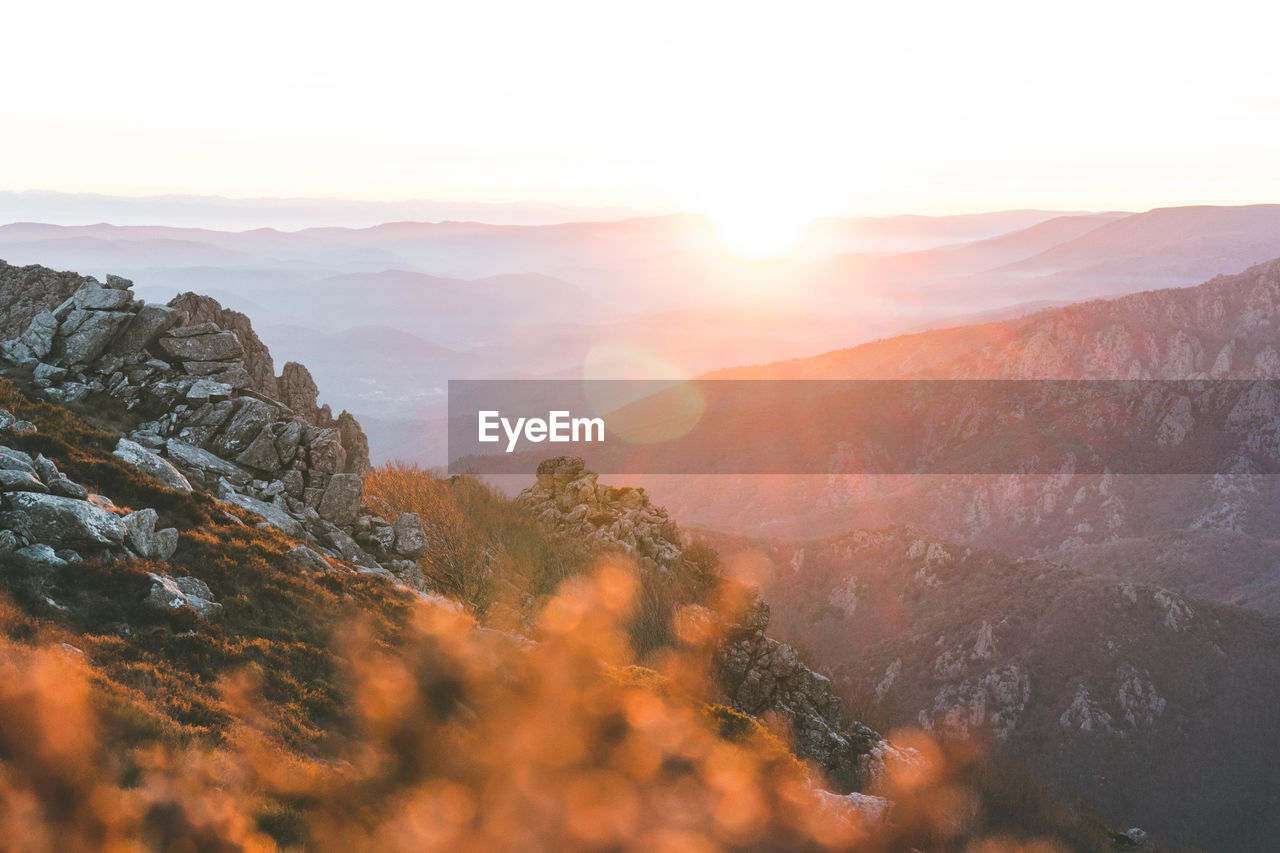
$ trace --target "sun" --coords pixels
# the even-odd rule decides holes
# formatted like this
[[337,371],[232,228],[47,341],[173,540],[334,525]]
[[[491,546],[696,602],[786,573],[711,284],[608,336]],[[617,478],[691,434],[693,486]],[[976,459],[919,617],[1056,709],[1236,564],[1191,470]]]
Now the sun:
[[812,222],[812,217],[781,208],[771,207],[765,202],[759,200],[749,204],[722,207],[705,213],[718,239],[728,253],[738,259],[750,261],[769,261],[785,259],[794,251],[803,239]]

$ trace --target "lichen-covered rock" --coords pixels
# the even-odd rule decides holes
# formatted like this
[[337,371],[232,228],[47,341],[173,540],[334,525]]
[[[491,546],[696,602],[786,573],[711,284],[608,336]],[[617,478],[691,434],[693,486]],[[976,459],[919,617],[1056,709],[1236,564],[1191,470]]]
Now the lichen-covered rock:
[[308,369],[299,363],[290,361],[285,363],[276,382],[280,400],[299,416],[313,423],[319,410],[317,402],[319,390]]
[[0,524],[25,535],[32,541],[71,547],[110,547],[122,545],[125,537],[125,527],[120,517],[89,502],[66,497],[30,492],[14,492],[6,494],[0,514]]
[[54,339],[58,326],[58,320],[52,312],[42,312],[34,317],[24,333],[19,337],[19,342],[27,348],[33,358],[44,359],[52,350]]
[[73,302],[77,308],[88,310],[117,311],[127,308],[132,300],[132,294],[127,290],[89,285],[78,289],[73,297]]
[[717,658],[721,687],[733,709],[756,716],[775,712],[787,719],[792,728],[795,753],[822,766],[837,786],[848,790],[866,783],[868,756],[883,739],[870,729],[859,724],[846,725],[843,721],[840,698],[833,693],[829,679],[805,667],[793,648],[765,635],[769,619],[768,606],[758,599],[725,634]]
[[126,543],[138,555],[148,559],[166,561],[172,557],[178,543],[178,532],[175,528],[156,529],[158,514],[154,509],[144,508],[124,517],[123,521],[126,529]]
[[297,546],[289,551],[287,555],[291,562],[304,572],[315,574],[332,572],[333,568],[323,556],[312,549],[305,546]]
[[163,333],[171,328],[179,320],[179,315],[171,308],[159,304],[149,303],[142,306],[112,343],[110,351],[116,353],[132,353],[144,351]]
[[596,473],[585,470],[585,462],[579,457],[557,457],[540,463],[537,469],[535,485],[521,493],[517,500],[536,516],[545,520],[560,532],[569,533],[600,546],[617,548],[652,560],[661,566],[671,567],[683,553],[678,529],[662,508],[653,506],[643,488],[600,486]]
[[363,500],[363,480],[358,474],[335,474],[330,479],[321,498],[318,510],[320,517],[337,525],[350,525],[356,520]]
[[208,451],[177,439],[169,439],[165,445],[166,455],[179,469],[195,477],[206,488],[212,488],[218,478],[225,478],[233,484],[247,484],[252,478],[245,472],[233,464]]
[[169,488],[185,493],[189,493],[193,490],[190,483],[173,464],[138,443],[122,437],[113,452],[115,456],[132,465]]
[[158,343],[161,350],[170,358],[181,361],[224,361],[237,358],[242,355],[243,349],[239,341],[232,332],[221,331],[193,336],[174,337],[171,330],[170,335],[159,339]]
[[0,469],[0,492],[20,491],[39,492],[48,492],[47,486],[35,475],[24,471],[8,469]]
[[58,555],[53,548],[46,544],[40,543],[36,543],[17,549],[15,553],[43,568],[48,569],[60,568],[68,565],[67,561]]
[[243,350],[243,368],[251,378],[252,388],[270,397],[281,399],[288,405],[288,400],[282,397],[277,387],[273,361],[269,350],[257,336],[248,317],[240,312],[223,307],[211,297],[188,292],[175,297],[169,304],[181,317],[184,323],[190,325],[211,322],[221,329],[234,333]]
[[369,470],[371,466],[368,440],[357,420],[351,414],[344,410],[339,415],[336,422],[340,442],[345,452],[345,460],[344,471],[348,473],[361,474]]
[[346,453],[341,443],[340,436],[336,429],[324,429],[317,432],[309,444],[308,453],[311,470],[318,473],[327,474],[341,473],[345,470],[346,462]]
[[117,334],[131,319],[131,315],[121,312],[95,311],[87,311],[74,331],[65,337],[58,336],[55,340],[50,355],[58,365],[86,365],[95,360],[104,353]]
[[81,485],[63,476],[50,480],[47,484],[48,489],[51,494],[81,500],[87,500],[89,494],[87,489]]
[[415,513],[402,513],[393,524],[394,540],[394,550],[405,557],[416,558],[423,556],[428,551],[428,542],[419,515]]
[[213,595],[207,584],[197,578],[189,577],[174,578],[164,573],[149,573],[152,583],[147,602],[161,611],[172,612],[188,606],[202,618],[214,618],[222,609],[222,605],[215,602]]

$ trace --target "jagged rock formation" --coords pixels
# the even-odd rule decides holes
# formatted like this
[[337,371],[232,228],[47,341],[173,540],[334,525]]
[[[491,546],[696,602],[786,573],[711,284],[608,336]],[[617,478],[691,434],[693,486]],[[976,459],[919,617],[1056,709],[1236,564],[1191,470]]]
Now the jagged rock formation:
[[240,312],[224,308],[212,297],[186,292],[175,297],[168,304],[182,316],[181,325],[192,326],[210,322],[222,329],[234,333],[243,350],[242,359],[254,389],[268,396],[279,398],[273,361],[270,352],[254,331],[248,317]]
[[815,761],[827,771],[836,785],[846,790],[863,786],[874,770],[874,756],[884,739],[861,723],[843,724],[841,699],[833,692],[830,680],[802,663],[795,648],[765,635],[770,616],[769,606],[758,599],[738,625],[731,626],[724,639],[720,654],[720,677],[722,689],[735,709],[758,717],[771,712],[782,714],[791,722],[795,753]]
[[[412,579],[419,578],[414,561],[425,538],[409,519],[394,525],[363,506],[363,486],[359,471],[368,466],[368,449],[358,425],[348,414],[326,424],[312,412],[309,420],[258,389],[240,333],[250,339],[256,373],[271,364],[242,314],[223,311],[214,301],[186,295],[172,305],[146,304],[134,298],[128,280],[110,276],[105,286],[90,278],[56,308],[36,315],[18,338],[0,343],[0,355],[10,363],[31,368],[34,383],[50,401],[80,405],[100,395],[115,399],[140,420],[116,448],[116,455],[173,489],[188,490],[193,485],[263,517],[265,522],[306,541],[326,555],[352,562],[368,571]],[[240,331],[226,329],[207,317],[230,320]]]
[[[212,297],[188,292],[179,295],[168,303],[179,315],[178,326],[193,327],[208,323],[234,334],[241,346],[240,358],[247,376],[247,385],[240,385],[282,402],[302,419],[321,429],[336,428],[344,454],[343,473],[362,473],[370,467],[368,441],[360,425],[352,415],[344,411],[335,419],[329,406],[318,404],[319,390],[306,367],[295,362],[287,362],[278,378],[274,372],[274,364],[270,351],[253,330],[251,320],[243,313],[223,307]],[[236,381],[245,382],[244,377],[236,373]]]
[[329,406],[318,404],[318,388],[308,369],[304,365],[294,362],[287,362],[277,380],[281,400],[300,417],[315,426],[322,428],[337,428],[344,455],[344,471],[351,473],[362,473],[370,468],[370,461],[368,440],[356,419],[344,409],[335,420]]
[[[846,790],[857,788],[876,772],[877,758],[887,746],[879,735],[862,724],[847,725],[842,719],[841,699],[833,693],[829,679],[804,666],[794,648],[766,636],[770,608],[757,599],[738,622],[724,627],[717,657],[720,685],[726,703],[736,710],[758,717],[776,713],[789,722],[797,754],[822,766],[835,785]],[[535,484],[517,498],[547,529],[604,550],[617,549],[632,555],[643,571],[677,572],[685,552],[679,529],[665,509],[653,506],[644,489],[603,485],[579,457],[555,457],[538,465]]]
[[[277,381],[280,399],[301,417],[313,422],[323,413],[317,403],[319,390],[307,368],[298,362],[286,362]],[[331,412],[323,412],[326,419],[331,417]]]
[[87,282],[86,278],[70,272],[59,272],[37,265],[15,267],[0,260],[0,341],[15,337],[25,331],[36,315],[56,307]]
[[523,492],[518,499],[549,529],[572,535],[590,544],[620,549],[669,569],[683,552],[678,529],[663,508],[653,506],[643,488],[615,487],[598,484],[598,474],[586,470],[584,461],[578,457],[557,457],[540,463],[537,468],[535,485]]

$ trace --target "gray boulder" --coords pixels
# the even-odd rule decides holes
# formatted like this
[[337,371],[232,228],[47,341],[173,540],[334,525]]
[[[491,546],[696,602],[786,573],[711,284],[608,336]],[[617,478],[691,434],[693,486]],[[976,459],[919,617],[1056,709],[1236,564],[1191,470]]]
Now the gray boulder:
[[54,353],[63,364],[87,364],[94,361],[103,354],[116,335],[131,318],[132,314],[101,311],[90,311],[76,329],[66,338],[60,341],[60,346],[55,346]]
[[193,383],[186,393],[187,399],[193,403],[200,403],[228,399],[232,393],[231,385],[208,378],[200,378]]
[[46,387],[51,384],[61,381],[67,374],[67,369],[42,362],[34,368],[33,378],[37,386],[42,387]]
[[47,484],[52,480],[57,479],[61,476],[55,464],[41,454],[38,454],[33,463],[33,466],[37,475],[43,483]]
[[305,546],[296,546],[288,552],[288,557],[293,564],[301,570],[311,574],[331,572],[335,570],[322,555],[312,549]]
[[152,559],[156,558],[155,530],[158,519],[158,514],[155,509],[145,508],[126,515],[123,520],[126,530],[126,543],[135,553],[145,558]]
[[236,462],[247,467],[265,471],[273,472],[281,469],[281,460],[277,448],[275,436],[270,427],[262,429],[248,447],[236,457]]
[[189,324],[185,324],[171,330],[170,335],[176,338],[181,338],[201,336],[218,333],[223,330],[216,323],[208,321]]
[[179,531],[175,528],[163,528],[155,531],[153,538],[154,553],[152,558],[161,561],[169,561],[176,551],[179,543]]
[[224,477],[230,482],[237,485],[245,485],[252,479],[247,473],[233,464],[205,450],[177,439],[168,439],[166,443],[166,455],[182,469],[200,474],[205,485],[211,485],[219,477]]
[[164,337],[159,340],[159,347],[170,357],[180,361],[226,361],[240,357],[243,352],[240,342],[233,333],[223,331],[186,337],[174,337],[172,330],[169,337]]
[[302,524],[285,510],[275,504],[262,501],[239,493],[231,492],[226,495],[225,499],[234,504],[259,515],[273,526],[290,536],[301,537],[306,535]]
[[19,339],[20,343],[26,347],[33,358],[42,359],[48,355],[52,349],[55,335],[58,327],[58,320],[52,312],[45,311],[35,316],[26,330]]
[[317,508],[320,517],[337,525],[349,525],[355,522],[363,501],[363,480],[358,474],[335,474],[330,479]]
[[419,516],[415,513],[402,513],[393,524],[395,535],[395,550],[406,557],[417,558],[422,556],[428,551],[428,542]]
[[86,285],[78,290],[72,297],[76,307],[87,310],[100,310],[115,311],[122,310],[128,307],[132,301],[132,294],[127,290],[90,285]]
[[214,597],[207,584],[194,577],[174,578],[164,573],[149,573],[152,583],[147,602],[161,611],[172,612],[188,606],[202,618],[212,618],[221,611],[222,605],[215,602]]
[[70,480],[63,475],[48,482],[47,486],[50,493],[56,495],[81,500],[86,500],[89,494],[86,488]]
[[4,500],[5,511],[0,512],[0,524],[24,534],[32,541],[68,546],[113,547],[123,545],[126,527],[118,516],[89,502],[66,497],[28,492],[12,492],[6,494]]
[[185,493],[189,493],[193,490],[190,483],[177,468],[168,461],[139,444],[128,439],[121,438],[113,452],[115,456],[138,469],[167,487]]
[[111,351],[117,353],[130,353],[142,351],[149,346],[164,332],[171,328],[179,318],[173,309],[161,304],[147,303],[135,314],[111,346]]
[[47,487],[33,474],[24,471],[8,469],[0,469],[0,491],[5,492],[17,491],[38,492],[43,493],[48,491]]
[[6,447],[0,446],[0,469],[18,470],[34,474],[34,461],[27,453]]
[[37,543],[18,549],[15,553],[45,568],[52,569],[66,566],[68,562],[56,554],[53,548],[46,544]]
[[234,413],[214,441],[209,444],[210,450],[227,458],[233,458],[246,450],[268,425],[280,419],[282,414],[278,407],[256,398],[243,397],[232,401],[235,406]]
[[321,429],[312,439],[309,446],[309,458],[311,470],[318,473],[336,474],[344,471],[346,463],[346,453],[341,443],[340,435],[336,429]]

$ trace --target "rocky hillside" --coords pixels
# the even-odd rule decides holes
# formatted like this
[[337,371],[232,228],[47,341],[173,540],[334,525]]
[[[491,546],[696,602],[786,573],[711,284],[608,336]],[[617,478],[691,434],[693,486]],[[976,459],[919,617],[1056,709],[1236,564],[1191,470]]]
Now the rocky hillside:
[[[363,506],[362,472],[369,465],[367,444],[357,422],[344,412],[336,421],[326,407],[316,406],[316,388],[303,366],[291,364],[267,386],[283,388],[297,410],[259,390],[272,360],[243,315],[224,311],[209,299],[187,293],[166,306],[134,299],[128,280],[110,276],[105,284],[82,278],[74,293],[52,309],[35,314],[19,337],[0,343],[0,356],[23,372],[44,399],[89,409],[109,399],[128,413],[115,454],[175,488],[190,491],[192,484],[257,514],[284,533],[301,539],[326,557],[343,559],[422,587],[413,560],[426,546],[421,524],[410,515],[388,522]],[[217,318],[238,328],[224,329],[208,317]]]
[[[881,736],[865,726],[843,719],[841,701],[832,691],[829,679],[805,667],[794,649],[765,635],[770,619],[768,606],[758,600],[717,632],[725,635],[717,656],[718,679],[723,700],[734,709],[760,719],[774,713],[788,721],[797,755],[817,762],[844,791],[863,787],[874,777],[888,745]],[[536,483],[517,498],[554,535],[591,543],[605,551],[617,549],[637,559],[643,577],[686,574],[688,567],[680,532],[665,510],[653,505],[643,489],[605,486],[577,457],[556,457],[538,466]],[[712,610],[699,608],[705,619],[715,619]]]
[[1280,650],[1280,625],[1273,617],[1192,598],[1169,589],[1126,580],[1109,580],[1048,562],[1014,560],[938,540],[917,529],[897,527],[802,542],[758,542],[712,539],[725,554],[743,548],[767,555],[775,573],[765,592],[773,603],[775,630],[828,672],[854,712],[888,729],[911,725],[975,735],[1052,783],[1056,793],[1083,801],[1109,818],[1160,828],[1162,838],[1214,850],[1268,850],[1280,836],[1275,800],[1280,741],[1269,721],[1280,698],[1273,665]]
[[[474,557],[485,572],[497,561],[498,530],[460,555],[447,527],[459,507],[441,505],[426,524],[383,489],[372,509],[339,422],[330,423],[302,369],[286,367],[275,387],[292,405],[259,391],[236,320],[196,298],[165,306],[134,300],[127,280],[79,279],[72,296],[34,315],[0,351],[0,630],[0,830],[39,849],[481,849],[508,849],[511,843],[549,849],[653,849],[695,829],[707,850],[892,850],[1011,837],[1059,839],[1081,850],[1135,849],[1137,836],[1119,835],[1025,787],[993,782],[990,769],[962,751],[892,747],[868,728],[845,721],[829,682],[800,662],[794,649],[765,635],[769,611],[762,605],[719,611],[697,601],[720,585],[699,568],[712,564],[641,491],[604,487],[572,460],[554,460],[513,511],[546,526],[544,553],[569,540],[593,554],[618,553],[597,572],[572,575],[527,624],[527,637],[478,626],[440,595],[436,568],[456,557]],[[665,607],[669,634],[641,668],[618,626],[634,598]],[[872,784],[889,797],[825,792],[770,731],[787,738],[841,787]],[[957,790],[987,805],[958,821],[927,806]]]

